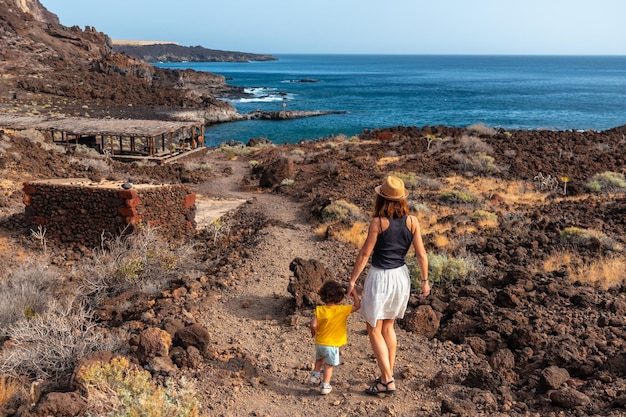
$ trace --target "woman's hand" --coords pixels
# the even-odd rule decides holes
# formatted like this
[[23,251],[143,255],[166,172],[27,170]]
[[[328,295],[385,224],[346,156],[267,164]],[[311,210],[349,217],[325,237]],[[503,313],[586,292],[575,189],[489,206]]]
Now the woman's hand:
[[424,298],[428,296],[430,293],[430,288],[429,281],[427,280],[423,280],[422,283],[422,290],[420,296],[420,298]]

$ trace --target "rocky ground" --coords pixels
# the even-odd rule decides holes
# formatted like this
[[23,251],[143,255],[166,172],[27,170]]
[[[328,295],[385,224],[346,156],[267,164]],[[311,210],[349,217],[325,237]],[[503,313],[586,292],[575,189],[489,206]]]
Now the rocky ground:
[[[155,299],[137,294],[107,301],[101,308],[102,326],[128,331],[130,352],[160,382],[183,378],[195,381],[206,415],[224,416],[389,415],[626,416],[626,305],[623,267],[611,284],[575,282],[577,268],[624,259],[626,196],[621,192],[596,194],[587,190],[588,179],[601,172],[623,173],[626,161],[624,127],[604,132],[500,131],[438,127],[400,127],[383,131],[366,131],[358,138],[337,137],[291,145],[206,150],[184,164],[157,166],[113,164],[109,176],[133,176],[142,181],[184,182],[203,197],[246,202],[222,217],[222,233],[202,228],[194,240],[200,275],[183,277]],[[357,205],[365,217],[373,202],[373,188],[390,172],[407,174],[411,205],[419,214],[428,252],[472,259],[476,268],[464,278],[433,283],[432,295],[423,300],[413,297],[406,317],[398,326],[397,394],[386,398],[366,396],[362,391],[378,373],[359,313],[349,319],[349,343],[342,350],[342,363],[333,376],[333,393],[321,397],[316,387],[306,384],[313,359],[313,343],[308,330],[314,299],[310,288],[329,275],[346,283],[358,248],[340,239],[355,221],[323,222],[323,209],[339,199]],[[2,183],[0,235],[4,266],[26,256],[36,256],[37,248],[20,222],[22,210],[20,184],[24,179],[85,176],[98,170],[28,139],[4,134],[2,142]],[[176,330],[194,328],[202,342],[187,344],[179,339],[169,352],[168,360],[142,357],[139,334],[155,327],[175,334]],[[45,390],[37,406],[16,408],[6,415],[67,415],[77,401],[72,395],[54,396]],[[568,226],[595,232],[590,239],[566,239],[562,233]],[[52,247],[60,263],[77,255]],[[462,191],[475,197],[466,201],[460,193],[443,199],[444,191]],[[486,212],[497,216],[485,222]]]

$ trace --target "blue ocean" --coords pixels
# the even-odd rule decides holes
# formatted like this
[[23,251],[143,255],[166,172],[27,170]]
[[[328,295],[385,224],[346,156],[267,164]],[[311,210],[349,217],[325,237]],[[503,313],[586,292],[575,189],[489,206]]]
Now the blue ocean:
[[265,111],[294,110],[334,110],[348,113],[284,121],[252,120],[215,125],[206,128],[206,146],[216,146],[223,142],[233,140],[246,143],[251,138],[265,137],[276,144],[293,143],[341,134],[352,136],[364,130],[382,127],[440,125],[463,127],[479,123],[492,127],[509,129],[604,130],[626,124],[626,56],[479,56],[373,55],[276,55],[277,61],[241,63],[170,63],[157,65],[168,68],[190,68],[224,75],[231,85],[245,86],[254,97],[231,101],[241,114],[258,109]]

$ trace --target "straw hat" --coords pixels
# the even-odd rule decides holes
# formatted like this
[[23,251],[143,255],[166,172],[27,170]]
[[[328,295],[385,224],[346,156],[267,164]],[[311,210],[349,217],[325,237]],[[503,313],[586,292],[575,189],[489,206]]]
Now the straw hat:
[[392,201],[399,201],[408,197],[409,193],[405,188],[403,180],[397,177],[393,176],[388,176],[383,184],[375,187],[375,192],[385,199]]

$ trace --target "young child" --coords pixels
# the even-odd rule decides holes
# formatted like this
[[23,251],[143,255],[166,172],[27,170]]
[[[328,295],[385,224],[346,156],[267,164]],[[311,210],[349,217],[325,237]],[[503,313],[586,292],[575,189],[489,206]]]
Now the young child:
[[322,395],[329,394],[332,389],[330,382],[334,367],[340,364],[339,348],[347,343],[347,320],[351,313],[357,311],[360,307],[360,298],[355,293],[353,299],[353,305],[340,304],[345,298],[345,290],[337,281],[331,280],[324,283],[318,292],[324,305],[316,307],[315,314],[310,324],[311,334],[315,339],[315,346],[316,358],[314,368],[308,382],[315,384],[320,384],[320,391]]

